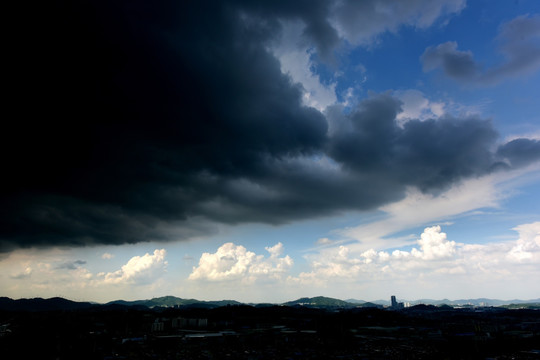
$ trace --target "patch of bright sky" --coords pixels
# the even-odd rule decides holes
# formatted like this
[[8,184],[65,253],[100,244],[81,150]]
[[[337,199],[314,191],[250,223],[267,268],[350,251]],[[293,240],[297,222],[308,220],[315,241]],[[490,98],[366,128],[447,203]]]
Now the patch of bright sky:
[[[535,96],[540,93],[540,73],[504,81],[504,86],[479,87],[461,84],[447,78],[441,73],[423,73],[419,58],[428,46],[433,46],[449,41],[457,41],[459,50],[472,52],[476,61],[488,68],[504,60],[498,50],[497,36],[500,25],[520,15],[538,11],[538,2],[532,1],[511,2],[507,1],[488,2],[482,1],[469,2],[459,15],[451,17],[446,24],[437,24],[427,29],[417,29],[410,26],[402,26],[397,33],[385,33],[379,36],[377,43],[369,47],[359,47],[349,52],[342,52],[339,59],[341,76],[337,77],[336,92],[343,102],[343,96],[349,88],[355,89],[355,95],[365,97],[368,90],[382,92],[390,89],[396,90],[419,89],[432,101],[443,101],[460,105],[457,111],[470,110],[480,112],[482,116],[491,118],[501,135],[505,136],[515,133],[537,133],[540,121]],[[332,70],[320,65],[317,69],[322,79],[329,78]]]

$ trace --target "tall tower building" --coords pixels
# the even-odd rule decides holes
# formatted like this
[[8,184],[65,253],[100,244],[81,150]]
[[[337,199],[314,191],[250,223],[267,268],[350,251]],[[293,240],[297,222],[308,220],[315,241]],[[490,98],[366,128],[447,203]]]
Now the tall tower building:
[[396,297],[397,296],[392,295],[391,298],[391,309],[403,309],[404,307],[404,303],[402,302],[397,302]]

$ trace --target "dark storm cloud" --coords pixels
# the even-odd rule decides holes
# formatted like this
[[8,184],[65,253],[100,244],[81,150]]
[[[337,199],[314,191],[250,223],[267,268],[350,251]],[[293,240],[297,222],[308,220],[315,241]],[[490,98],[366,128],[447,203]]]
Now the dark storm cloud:
[[[33,246],[118,244],[157,240],[181,240],[211,232],[215,223],[265,222],[275,224],[352,209],[367,210],[403,197],[406,186],[417,186],[425,191],[435,191],[462,179],[487,173],[498,160],[488,149],[493,148],[497,135],[489,122],[478,118],[411,121],[399,128],[394,121],[401,104],[389,94],[373,95],[349,115],[329,112],[328,116],[301,104],[302,88],[281,72],[279,62],[267,48],[280,35],[282,18],[305,22],[305,36],[329,56],[338,39],[326,16],[330,2],[177,1],[152,4],[140,1],[40,3],[38,7],[26,12],[20,43],[16,43],[10,58],[12,73],[11,115],[4,119],[1,147],[4,186],[0,191],[0,251]],[[521,151],[530,154],[530,148],[517,146],[499,151],[515,167]]]
[[446,75],[462,82],[484,85],[494,84],[510,77],[517,76],[536,71],[540,68],[540,15],[530,15],[519,16],[501,26],[499,30],[499,34],[496,39],[499,44],[499,49],[505,60],[497,66],[485,69],[475,61],[472,52],[458,50],[456,42],[448,42],[427,48],[421,57],[424,71],[430,71],[441,68]]
[[363,101],[358,109],[348,116],[353,127],[339,132],[332,138],[330,155],[363,176],[372,176],[375,183],[381,178],[393,179],[397,188],[408,185],[415,186],[425,191],[441,189],[464,178],[486,174],[493,163],[493,156],[489,149],[495,144],[497,134],[489,121],[473,117],[457,119],[449,116],[425,121],[414,120],[407,122],[401,128],[395,120],[400,107],[399,101],[388,94],[382,94]]
[[501,158],[509,162],[513,166],[519,167],[528,165],[536,161],[540,160],[540,141],[529,139],[515,139],[499,147],[496,154]]

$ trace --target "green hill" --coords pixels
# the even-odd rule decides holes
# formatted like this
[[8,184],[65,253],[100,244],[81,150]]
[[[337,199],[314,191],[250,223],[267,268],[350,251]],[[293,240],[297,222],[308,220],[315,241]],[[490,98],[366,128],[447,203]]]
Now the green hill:
[[520,303],[516,304],[512,303],[514,304],[505,305],[501,306],[504,308],[509,309],[529,309],[540,310],[540,303]]
[[145,306],[149,308],[160,307],[198,307],[196,306],[205,307],[217,307],[229,305],[238,305],[242,303],[232,300],[204,301],[193,299],[184,299],[173,296],[165,296],[144,300],[130,301],[118,300],[107,303],[107,305],[115,304],[119,305],[132,306]]
[[284,303],[281,305],[290,306],[297,306],[320,307],[356,307],[357,304],[350,303],[345,301],[333,298],[320,296],[316,297],[312,297],[310,298],[306,297]]

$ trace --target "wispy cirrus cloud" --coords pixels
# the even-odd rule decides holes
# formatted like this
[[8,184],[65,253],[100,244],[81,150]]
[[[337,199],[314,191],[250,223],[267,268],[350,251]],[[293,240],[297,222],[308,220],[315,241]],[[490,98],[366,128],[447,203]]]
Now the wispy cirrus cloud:
[[436,194],[424,193],[414,188],[409,188],[406,196],[401,200],[378,208],[381,213],[379,219],[365,224],[334,230],[335,234],[343,241],[353,241],[350,247],[356,251],[365,251],[371,247],[376,246],[383,249],[411,245],[413,239],[409,236],[394,236],[420,224],[431,224],[449,221],[483,209],[498,209],[503,201],[509,197],[516,186],[516,182],[526,183],[537,180],[539,167],[534,165],[529,167],[501,173],[497,172],[484,176],[464,181]]

